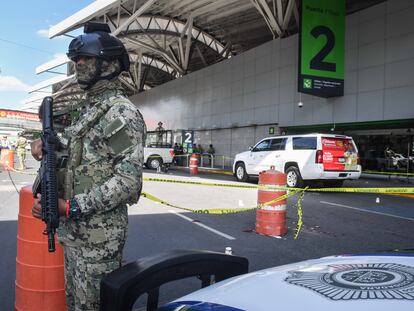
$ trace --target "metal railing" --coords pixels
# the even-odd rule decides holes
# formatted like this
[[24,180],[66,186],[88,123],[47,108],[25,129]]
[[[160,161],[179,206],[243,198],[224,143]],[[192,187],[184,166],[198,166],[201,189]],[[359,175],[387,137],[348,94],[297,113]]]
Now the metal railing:
[[[199,168],[214,169],[220,169],[224,170],[224,169],[226,165],[226,159],[230,159],[230,158],[223,155],[215,155],[208,153],[204,153],[202,154],[198,154],[199,162]],[[182,155],[175,155],[174,158],[174,165],[182,167],[189,167],[190,158],[192,154],[186,154]]]

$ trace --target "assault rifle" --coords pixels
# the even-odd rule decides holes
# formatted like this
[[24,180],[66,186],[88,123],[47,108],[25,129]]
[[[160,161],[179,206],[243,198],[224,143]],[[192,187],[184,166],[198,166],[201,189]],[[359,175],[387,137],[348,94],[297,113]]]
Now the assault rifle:
[[59,140],[53,128],[53,97],[45,97],[42,102],[41,108],[42,128],[42,150],[43,154],[39,171],[32,189],[33,195],[35,198],[39,192],[41,195],[41,201],[42,211],[41,213],[42,219],[46,224],[46,228],[44,234],[48,234],[48,252],[55,252],[55,241],[54,236],[59,225],[58,202],[58,189],[56,171],[56,156],[55,152],[59,145]]

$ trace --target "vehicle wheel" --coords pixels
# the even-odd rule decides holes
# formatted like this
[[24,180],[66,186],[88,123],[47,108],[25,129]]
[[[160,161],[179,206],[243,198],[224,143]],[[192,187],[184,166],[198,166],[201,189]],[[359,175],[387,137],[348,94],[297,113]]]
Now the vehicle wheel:
[[299,188],[303,187],[304,183],[298,168],[293,166],[289,166],[286,171],[287,177],[287,186],[293,188]]
[[237,180],[241,182],[245,182],[247,181],[249,177],[246,171],[245,166],[243,163],[239,163],[236,165],[235,172],[235,176]]
[[162,158],[158,157],[150,157],[147,161],[147,167],[150,169],[156,170],[160,167],[161,167],[163,163]]

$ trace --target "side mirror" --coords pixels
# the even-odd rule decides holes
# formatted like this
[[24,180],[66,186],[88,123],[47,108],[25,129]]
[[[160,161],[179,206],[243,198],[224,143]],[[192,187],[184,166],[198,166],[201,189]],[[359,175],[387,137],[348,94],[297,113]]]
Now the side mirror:
[[254,148],[252,146],[249,146],[248,150],[250,151]]

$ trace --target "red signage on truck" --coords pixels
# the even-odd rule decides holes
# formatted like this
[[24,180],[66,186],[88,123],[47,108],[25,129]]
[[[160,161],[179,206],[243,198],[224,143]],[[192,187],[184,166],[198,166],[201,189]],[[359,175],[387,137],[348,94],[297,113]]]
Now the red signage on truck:
[[352,140],[348,139],[336,138],[328,138],[326,137],[322,139],[323,160],[324,170],[333,171],[340,171],[357,170],[357,163],[358,155],[354,144]]

